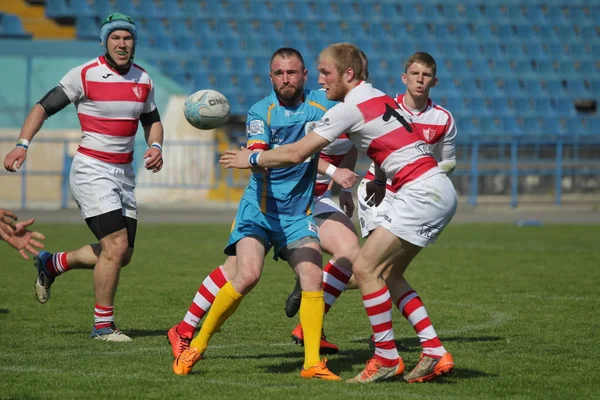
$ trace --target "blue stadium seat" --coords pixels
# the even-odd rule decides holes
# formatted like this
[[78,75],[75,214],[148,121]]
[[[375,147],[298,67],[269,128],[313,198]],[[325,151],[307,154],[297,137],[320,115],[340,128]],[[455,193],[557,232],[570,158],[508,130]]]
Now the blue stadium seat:
[[96,12],[95,8],[91,6],[87,1],[75,1],[71,3],[71,9],[73,14],[76,18],[87,17],[92,17],[96,16]]
[[591,135],[596,135],[600,134],[600,118],[596,115],[594,116],[584,116],[582,119],[583,124],[584,128],[584,134]]
[[591,80],[590,83],[590,85],[592,93],[600,94],[600,73],[596,73],[596,78]]
[[77,17],[75,25],[77,38],[83,40],[99,40],[100,25],[97,17],[82,17]]
[[561,7],[553,6],[548,8],[548,12],[546,16],[550,24],[555,25],[568,25],[572,22],[565,16]]
[[485,98],[480,96],[473,97],[468,100],[466,105],[473,115],[480,116],[478,117],[483,117],[491,115],[490,107],[489,108]]
[[175,2],[168,0],[140,0],[136,12],[140,14],[146,15],[147,17],[166,18],[173,14],[178,16],[184,14],[180,14],[183,10],[183,4],[180,2]]
[[529,115],[533,113],[534,109],[531,98],[522,96],[513,98],[513,102],[515,111],[517,115]]
[[550,135],[552,136],[556,135],[560,135],[566,133],[566,128],[562,126],[559,119],[552,116],[544,116],[541,122],[541,134],[546,136]]
[[73,11],[71,7],[70,3],[65,0],[46,0],[44,9],[46,17],[53,18],[58,18],[73,17],[74,15]]
[[556,115],[565,116],[573,116],[577,115],[577,110],[575,109],[575,105],[572,100],[568,97],[560,97],[556,99]]
[[549,20],[547,19],[543,8],[537,5],[531,5],[526,7],[525,8],[525,17],[528,22],[533,25],[545,25],[549,23]]
[[495,97],[496,96],[501,96],[502,92],[498,86],[496,82],[496,78],[495,78],[489,77],[491,78],[485,78],[481,79],[481,88],[483,92],[487,96]]
[[543,133],[542,127],[538,116],[530,116],[528,117],[524,117],[523,120],[523,130],[524,134],[529,135],[538,135]]
[[113,7],[112,3],[108,0],[94,0],[93,8],[94,10],[95,15],[101,19],[103,19],[107,16],[114,12],[116,12],[116,8],[113,8]]
[[467,116],[463,117],[457,117],[456,125],[460,135],[463,136],[476,135],[480,134],[473,124],[472,118]]
[[592,7],[591,9],[591,13],[592,23],[595,25],[600,25],[600,7]]
[[[503,117],[502,119],[502,123],[504,130],[505,133],[509,135],[521,135],[523,132],[519,123],[516,117],[511,116],[509,117]],[[517,115],[521,115],[518,112]]]
[[566,127],[568,132],[572,135],[582,135],[584,132],[583,127],[580,120],[580,117],[576,116],[571,116],[573,117],[566,117],[566,122],[567,120]]
[[139,17],[145,16],[145,10],[140,10],[136,7],[132,1],[128,0],[116,0],[116,10],[121,13],[128,15],[134,18]]
[[500,7],[499,5],[487,4],[482,8],[485,16],[490,21],[494,21],[498,23],[507,23],[511,22],[506,7]]
[[554,114],[556,110],[551,101],[550,98],[546,97],[540,97],[535,99],[535,110],[538,115],[545,116],[554,115]]
[[494,97],[491,104],[491,111],[494,116],[500,116],[513,115],[514,111],[510,108],[507,99],[503,96],[499,97]]
[[567,93],[571,96],[575,98],[589,98],[593,97],[589,90],[586,86],[583,80],[577,79],[567,79],[567,83],[566,87]]
[[0,14],[0,37],[9,38],[29,39],[33,36],[24,30],[23,26],[19,17],[11,14]]

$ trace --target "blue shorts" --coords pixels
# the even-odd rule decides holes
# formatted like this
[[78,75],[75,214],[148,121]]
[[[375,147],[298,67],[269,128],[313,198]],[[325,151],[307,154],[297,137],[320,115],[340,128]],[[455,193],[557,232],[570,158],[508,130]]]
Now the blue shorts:
[[306,237],[311,237],[319,239],[317,225],[311,215],[307,215],[297,219],[291,220],[287,220],[265,215],[260,210],[256,208],[248,202],[243,199],[240,202],[236,217],[233,224],[228,244],[223,252],[229,256],[236,255],[236,243],[243,238],[248,237],[256,237],[260,239],[268,249],[269,244],[274,245],[274,253],[273,258],[276,260],[281,257],[281,251],[285,246],[290,245],[299,240]]

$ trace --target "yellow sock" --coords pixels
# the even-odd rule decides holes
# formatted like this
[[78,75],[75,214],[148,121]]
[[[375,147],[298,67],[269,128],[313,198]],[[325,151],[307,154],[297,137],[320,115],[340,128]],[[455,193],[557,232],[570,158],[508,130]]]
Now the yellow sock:
[[231,315],[236,311],[244,296],[236,291],[232,286],[231,282],[227,282],[217,294],[211,308],[206,316],[199,333],[191,342],[190,347],[196,347],[202,355],[204,353],[210,340],[214,334]]
[[303,330],[305,355],[304,370],[317,365],[320,361],[320,354],[319,354],[325,305],[324,300],[324,293],[322,290],[313,292],[302,291],[302,298],[299,313],[300,322]]

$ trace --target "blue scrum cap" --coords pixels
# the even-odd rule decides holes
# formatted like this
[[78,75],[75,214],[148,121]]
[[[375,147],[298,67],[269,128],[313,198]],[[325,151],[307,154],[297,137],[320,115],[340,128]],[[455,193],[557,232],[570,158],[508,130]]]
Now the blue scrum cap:
[[137,43],[137,33],[135,23],[132,18],[126,15],[119,13],[113,13],[106,17],[102,22],[100,35],[101,43],[102,47],[106,47],[107,40],[110,33],[116,30],[124,30],[129,32],[133,35],[134,43]]

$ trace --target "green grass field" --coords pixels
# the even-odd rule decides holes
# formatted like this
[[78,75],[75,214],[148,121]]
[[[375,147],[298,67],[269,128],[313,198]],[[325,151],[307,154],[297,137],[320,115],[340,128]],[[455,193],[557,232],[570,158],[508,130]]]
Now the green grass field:
[[[442,398],[579,399],[600,397],[600,381],[594,368],[598,360],[600,256],[600,226],[564,226],[518,227],[507,225],[451,225],[436,244],[422,252],[409,269],[408,278],[422,298],[441,339],[456,361],[456,371],[450,376],[432,383],[408,385],[399,381],[368,385],[351,385],[341,382],[305,381],[298,376],[302,363],[302,348],[291,343],[289,333],[298,321],[286,318],[282,305],[293,285],[293,274],[284,262],[267,261],[261,282],[212,341],[205,359],[199,362],[190,376],[174,376],[171,371],[171,353],[164,333],[182,317],[204,276],[222,262],[229,225],[140,225],[133,263],[123,270],[115,307],[118,326],[135,340],[130,343],[105,343],[88,339],[93,320],[92,274],[88,271],[71,271],[56,281],[50,301],[44,305],[36,303],[33,288],[35,273],[32,263],[21,260],[16,252],[0,242],[0,399],[28,398],[81,399],[85,398],[146,399],[247,399],[341,399]],[[343,349],[329,360],[329,367],[346,379],[358,373],[372,353],[365,340],[372,334],[358,291],[348,291],[340,298],[324,322],[328,337]],[[75,225],[37,225],[47,235],[46,248],[51,251],[73,249],[94,240],[83,223]],[[419,360],[420,348],[415,334],[396,309],[393,320],[399,350],[409,369]]]

